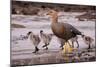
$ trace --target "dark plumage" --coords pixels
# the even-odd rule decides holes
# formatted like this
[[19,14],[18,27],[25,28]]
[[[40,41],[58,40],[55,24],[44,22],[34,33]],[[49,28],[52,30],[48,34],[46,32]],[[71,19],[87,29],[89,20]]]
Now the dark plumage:
[[40,35],[45,45],[42,46],[47,48],[46,49],[47,51],[48,47],[47,46],[49,45],[52,38],[52,35],[54,34],[47,34],[42,31],[44,30],[40,30]]
[[32,34],[34,33],[30,31],[30,32],[27,33],[27,34],[30,39],[32,43],[35,47],[35,51],[32,53],[35,53],[39,51],[38,46],[39,42],[40,44],[40,39],[38,35]]
[[67,41],[71,38],[76,36],[77,35],[81,35],[81,32],[76,29],[71,25],[67,23],[52,23],[52,25],[51,25],[53,33],[60,38],[65,39]]
[[68,40],[74,37],[76,37],[76,35],[81,35],[81,32],[71,25],[67,23],[59,23],[58,20],[58,13],[56,11],[52,10],[48,12],[47,15],[50,15],[52,19],[52,22],[51,27],[54,34],[58,37],[64,39],[67,43],[68,41]]

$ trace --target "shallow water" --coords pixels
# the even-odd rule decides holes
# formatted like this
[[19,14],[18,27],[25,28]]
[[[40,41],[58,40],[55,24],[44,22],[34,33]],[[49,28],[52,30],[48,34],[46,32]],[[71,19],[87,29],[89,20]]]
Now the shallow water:
[[[38,34],[39,36],[39,31],[42,30],[46,33],[53,33],[50,26],[51,22],[51,21],[48,16],[39,16],[35,15],[37,16],[33,16],[17,15],[12,15],[12,22],[10,23],[14,23],[26,26],[26,28],[13,28],[11,32],[12,32],[11,38],[12,36],[12,38],[15,37],[19,38],[21,34],[22,35],[26,35],[28,33],[26,32],[33,31],[34,34]],[[81,13],[77,13],[79,12],[73,13],[63,13],[63,12],[59,14],[62,16],[59,16],[59,22],[68,23],[72,25],[86,35],[90,36],[91,37],[95,40],[95,21],[89,20],[91,21],[78,21],[77,17],[76,19],[75,16],[83,14]],[[12,55],[11,59],[13,60],[15,59],[19,59],[30,58],[32,55],[33,57],[32,51],[34,51],[34,46],[30,41],[29,39],[23,40],[18,40],[14,39],[16,40],[16,44],[12,39],[11,44],[11,57]],[[59,45],[60,47],[59,41],[58,43],[57,37],[54,36],[52,39],[52,40],[49,46],[48,45],[49,50],[54,50],[53,54],[54,53],[56,53],[55,50],[58,51],[60,50]],[[79,40],[79,45],[80,45],[79,49],[86,48],[89,46],[87,45],[83,42],[83,41],[81,37],[79,37],[78,42]],[[43,50],[42,46],[43,44],[42,40],[38,46],[41,49],[39,50]],[[92,47],[95,46],[95,42],[94,40]],[[44,55],[47,54],[44,50],[43,56]],[[76,43],[75,46],[76,48]],[[40,52],[41,54],[41,51]]]

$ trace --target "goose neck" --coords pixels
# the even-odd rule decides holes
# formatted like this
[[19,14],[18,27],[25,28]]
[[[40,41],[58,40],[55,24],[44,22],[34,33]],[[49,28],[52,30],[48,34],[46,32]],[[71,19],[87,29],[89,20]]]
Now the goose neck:
[[53,16],[52,18],[52,22],[55,23],[59,22],[58,21],[58,17],[57,16]]

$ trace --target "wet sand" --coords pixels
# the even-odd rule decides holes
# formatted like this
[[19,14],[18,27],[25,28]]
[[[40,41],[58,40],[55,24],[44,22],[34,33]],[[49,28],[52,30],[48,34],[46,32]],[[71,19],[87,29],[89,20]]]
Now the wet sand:
[[[26,51],[17,51],[17,54],[13,54],[12,52],[12,56],[13,60],[12,59],[11,64],[16,66],[23,65],[30,65],[45,64],[60,63],[67,63],[72,62],[70,63],[75,62],[75,63],[80,62],[87,62],[92,61],[90,62],[95,61],[96,58],[95,53],[95,49],[93,48],[89,50],[85,49],[76,51],[72,53],[68,53],[64,54],[60,51],[62,50],[46,50],[48,51],[44,50],[40,50],[40,51],[36,53],[32,53],[32,50],[28,50],[30,51],[25,53],[25,52]],[[24,52],[24,53],[20,53],[23,52]]]

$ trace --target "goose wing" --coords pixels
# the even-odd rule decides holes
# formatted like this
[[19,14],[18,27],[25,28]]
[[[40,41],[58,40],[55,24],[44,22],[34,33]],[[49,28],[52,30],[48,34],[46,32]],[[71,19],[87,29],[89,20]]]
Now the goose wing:
[[67,29],[68,29],[73,33],[77,35],[81,35],[81,32],[70,24],[66,23],[63,23],[64,27]]

